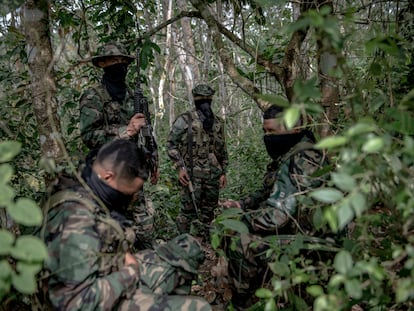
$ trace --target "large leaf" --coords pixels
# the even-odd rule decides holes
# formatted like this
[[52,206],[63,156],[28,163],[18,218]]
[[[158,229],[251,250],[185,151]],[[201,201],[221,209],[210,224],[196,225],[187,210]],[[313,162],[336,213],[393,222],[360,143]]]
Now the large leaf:
[[0,167],[0,185],[8,183],[11,179],[14,173],[13,167],[11,165],[7,164],[1,164]]
[[354,178],[350,175],[346,173],[341,172],[335,173],[335,172],[331,174],[332,179],[336,187],[346,192],[350,192],[356,187],[356,183]]
[[12,283],[15,288],[20,292],[24,294],[31,294],[35,292],[37,288],[37,285],[36,281],[35,274],[31,273],[27,271],[22,272],[24,273],[18,273],[20,274],[13,273],[12,278]]
[[43,241],[42,241],[36,237],[32,236],[22,236],[17,239],[15,247],[12,251],[11,254],[14,258],[30,262],[34,261],[35,262],[42,261],[48,257],[48,253]]
[[231,229],[229,230],[235,231],[239,233],[248,233],[249,231],[247,227],[243,222],[235,220],[230,219],[226,219],[220,222],[226,229]]
[[10,161],[20,152],[21,148],[21,143],[16,141],[2,141],[4,142],[0,142],[0,163]]
[[342,199],[344,194],[340,191],[336,189],[332,188],[322,188],[324,189],[319,189],[312,192],[310,194],[311,197],[321,202],[328,203],[333,203],[338,201]]
[[338,253],[335,257],[334,262],[334,267],[338,272],[342,274],[346,274],[352,269],[353,263],[352,257],[348,251],[343,250]]
[[15,192],[13,188],[8,185],[2,184],[0,184],[0,207],[5,207],[10,206],[13,202],[15,196]]
[[0,229],[0,255],[8,255],[13,246],[14,238],[14,237],[11,232],[8,231],[3,229]]
[[26,198],[19,198],[15,203],[7,206],[7,211],[10,215],[17,223],[28,226],[33,226],[40,225],[42,221],[42,211],[33,200]]
[[348,142],[348,138],[343,136],[329,136],[331,137],[327,137],[319,141],[315,146],[316,148],[323,149],[332,149],[343,145],[347,143]]

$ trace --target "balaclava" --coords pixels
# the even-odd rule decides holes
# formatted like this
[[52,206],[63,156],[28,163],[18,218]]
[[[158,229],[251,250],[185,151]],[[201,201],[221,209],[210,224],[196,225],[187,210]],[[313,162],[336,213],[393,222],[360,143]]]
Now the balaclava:
[[127,73],[127,69],[128,65],[125,63],[118,63],[103,68],[104,70],[104,74],[102,79],[102,83],[104,84],[112,98],[114,100],[122,103],[126,96],[127,88],[125,81]]
[[201,122],[203,123],[203,127],[205,131],[209,132],[212,130],[214,123],[214,116],[213,112],[211,108],[212,99],[197,99],[199,100],[195,100],[195,105],[200,117]]

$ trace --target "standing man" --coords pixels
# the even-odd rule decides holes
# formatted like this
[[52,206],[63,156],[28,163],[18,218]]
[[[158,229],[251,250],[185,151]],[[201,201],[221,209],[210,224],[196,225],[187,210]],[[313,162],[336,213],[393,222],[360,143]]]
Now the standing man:
[[49,258],[45,262],[44,301],[53,305],[50,309],[71,311],[80,310],[156,311],[211,311],[211,307],[204,299],[190,295],[191,284],[197,275],[197,269],[204,256],[199,241],[187,234],[181,235],[151,250],[134,252],[130,249],[136,237],[124,224],[124,220],[111,216],[122,214],[129,205],[146,180],[149,172],[144,153],[135,143],[122,139],[116,139],[102,146],[93,162],[87,164],[82,173],[84,183],[80,183],[77,179],[69,176],[61,176],[59,181],[50,190],[48,199],[43,208],[47,213],[44,224],[39,233],[48,248]]
[[219,189],[226,187],[226,170],[228,163],[228,157],[223,120],[214,114],[211,108],[212,99],[215,92],[209,85],[199,84],[193,88],[192,92],[195,108],[178,116],[173,124],[168,137],[167,146],[167,151],[178,173],[178,177],[181,187],[181,206],[177,220],[178,229],[180,233],[190,232],[192,223],[196,220],[203,227],[195,230],[202,230],[197,234],[208,240],[210,224],[214,218],[214,212],[218,205]]
[[[134,101],[131,90],[127,87],[126,78],[128,66],[135,58],[126,53],[124,48],[120,43],[110,42],[100,47],[96,56],[92,57],[92,63],[97,67],[103,69],[104,73],[101,82],[91,87],[80,97],[80,129],[82,140],[90,151],[87,161],[91,161],[99,148],[105,143],[118,138],[137,141],[139,133],[139,128],[146,124],[145,117],[143,113],[134,113]],[[149,248],[154,237],[154,222],[152,202],[144,195],[144,191],[140,191],[137,195],[140,199],[128,211],[126,217],[136,223],[136,232],[141,242],[136,245],[139,249]],[[151,183],[156,184],[159,176],[159,170],[156,166],[152,172]],[[157,167],[158,157],[155,162]]]
[[251,297],[266,279],[269,258],[265,257],[268,244],[262,238],[273,235],[293,235],[299,232],[308,235],[315,235],[316,231],[313,225],[311,213],[299,204],[298,196],[316,187],[320,187],[325,180],[325,176],[314,174],[328,164],[324,153],[314,148],[315,139],[312,132],[302,127],[302,120],[299,120],[293,129],[287,129],[283,120],[283,108],[273,105],[264,112],[263,119],[264,144],[269,155],[272,159],[264,176],[262,189],[238,201],[228,200],[222,204],[228,208],[239,208],[243,210],[243,215],[241,219],[249,229],[249,234],[233,233],[240,238],[235,239],[237,247],[232,247],[232,237],[226,239],[223,247],[228,259],[229,276],[233,291],[232,305],[238,310],[243,310],[251,305]]

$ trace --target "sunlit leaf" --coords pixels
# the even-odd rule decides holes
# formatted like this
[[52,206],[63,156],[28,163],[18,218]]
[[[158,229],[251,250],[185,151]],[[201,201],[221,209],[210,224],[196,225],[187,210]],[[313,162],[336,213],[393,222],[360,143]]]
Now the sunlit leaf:
[[356,186],[356,184],[355,180],[352,176],[348,174],[343,172],[339,172],[337,173],[333,172],[331,175],[333,181],[336,187],[337,187],[343,191],[347,192],[351,192]]
[[273,296],[272,291],[268,290],[270,289],[263,288],[257,289],[255,293],[257,297],[265,299],[272,298]]
[[384,143],[384,142],[382,138],[380,137],[374,137],[372,138],[371,138],[363,145],[362,150],[365,152],[370,153],[374,153],[378,152],[383,149]]
[[12,251],[11,254],[14,258],[27,261],[29,262],[34,261],[42,261],[48,257],[48,253],[46,248],[43,242],[39,238],[32,236],[20,236],[16,241],[15,247]]
[[368,133],[374,131],[376,128],[377,127],[373,124],[366,123],[360,122],[351,127],[346,131],[346,135],[350,137],[358,135],[365,133]]
[[338,214],[337,212],[338,221],[338,225],[340,230],[342,230],[354,217],[354,212],[351,206],[348,201],[346,202],[341,202],[343,203],[339,205]]
[[3,141],[1,142],[0,143],[0,163],[5,162],[11,161],[20,151],[21,149],[21,143],[16,141]]
[[300,117],[300,109],[297,107],[291,107],[287,109],[286,109],[284,113],[284,120],[286,124],[288,129],[292,129],[296,124],[298,121]]
[[348,251],[342,250],[335,256],[334,263],[334,267],[338,272],[342,274],[346,274],[352,269],[353,263],[352,257]]
[[25,273],[21,273],[17,274],[13,273],[12,278],[12,283],[15,288],[20,292],[24,294],[31,294],[35,292],[37,288],[37,285],[35,276],[33,273],[29,273],[23,272]]
[[323,149],[331,149],[344,145],[348,142],[348,138],[343,136],[329,136],[331,137],[327,137],[319,141],[315,146],[316,148]]
[[264,311],[275,311],[277,310],[275,300],[273,299],[269,299],[268,301],[267,299],[265,306]]
[[28,226],[33,226],[40,225],[42,221],[42,212],[40,208],[33,200],[26,198],[20,198],[15,202],[17,203],[7,206],[7,210],[10,215],[17,223]]
[[321,202],[328,203],[334,203],[342,199],[344,194],[340,191],[336,189],[332,188],[322,188],[324,189],[319,189],[312,192],[310,194],[311,197]]
[[307,292],[314,297],[317,297],[323,294],[324,292],[322,286],[318,285],[310,285],[312,286],[308,286],[306,289]]

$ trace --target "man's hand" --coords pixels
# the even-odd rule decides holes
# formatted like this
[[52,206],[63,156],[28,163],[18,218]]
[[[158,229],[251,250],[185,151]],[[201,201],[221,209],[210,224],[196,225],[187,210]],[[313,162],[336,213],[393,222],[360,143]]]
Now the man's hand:
[[239,208],[240,210],[241,206],[241,205],[239,201],[229,200],[225,200],[227,201],[221,202],[221,205],[226,208]]
[[190,178],[187,172],[184,168],[180,168],[179,171],[179,177],[178,175],[180,183],[184,186],[188,186],[190,179]]
[[141,113],[137,113],[131,118],[127,127],[126,131],[128,135],[128,136],[132,137],[137,135],[142,127],[146,125],[145,115]]
[[132,265],[130,266],[135,266],[138,270],[139,266],[139,265],[137,261],[133,255],[128,252],[126,254],[125,252],[125,257],[124,262],[125,266]]

